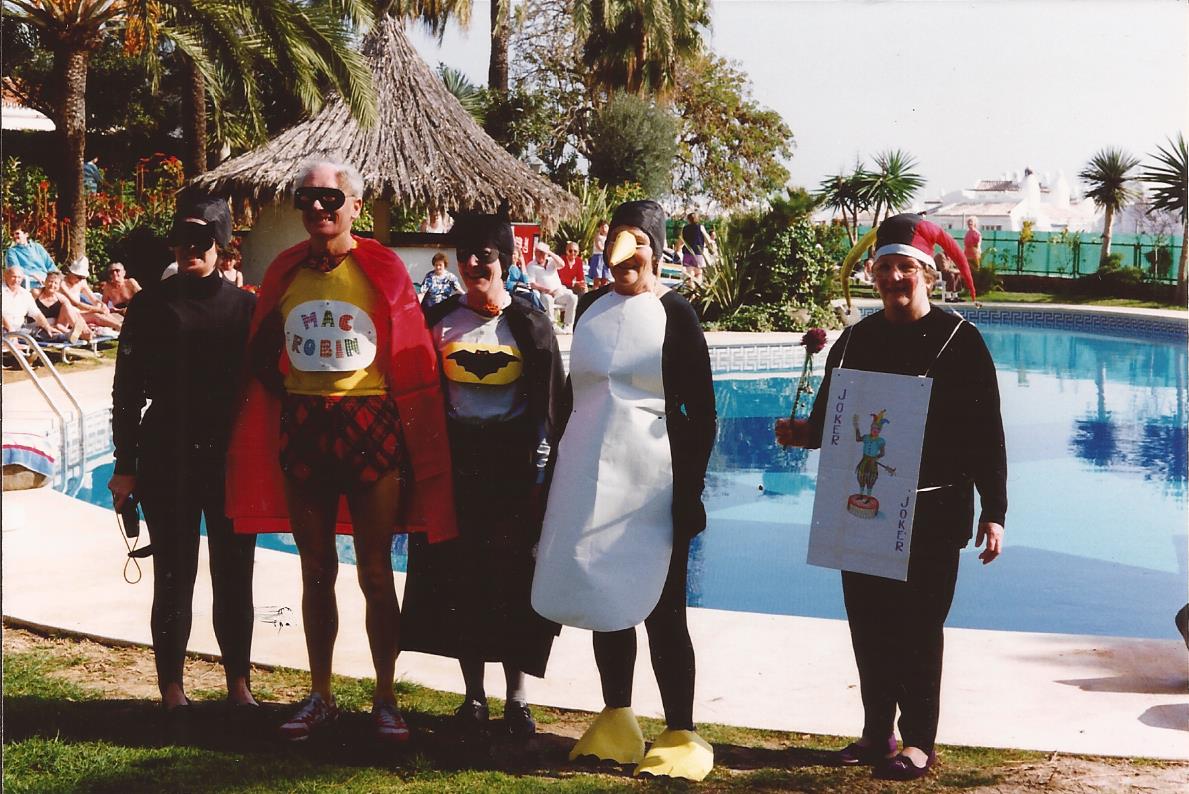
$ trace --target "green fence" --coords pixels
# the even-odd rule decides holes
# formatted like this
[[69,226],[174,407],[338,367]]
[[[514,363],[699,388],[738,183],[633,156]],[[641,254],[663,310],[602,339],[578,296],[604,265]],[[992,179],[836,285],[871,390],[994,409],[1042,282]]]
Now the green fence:
[[[1025,241],[1020,239],[1021,232],[985,229],[982,233],[982,263],[993,265],[997,273],[1008,275],[1031,275],[1064,278],[1075,278],[1097,273],[1101,254],[1101,235],[1096,232],[1033,232],[1031,238]],[[1182,239],[1166,236],[1116,233],[1112,236],[1111,253],[1122,255],[1122,267],[1136,267],[1143,272],[1146,279],[1157,283],[1176,284]],[[956,238],[962,245],[961,231]]]

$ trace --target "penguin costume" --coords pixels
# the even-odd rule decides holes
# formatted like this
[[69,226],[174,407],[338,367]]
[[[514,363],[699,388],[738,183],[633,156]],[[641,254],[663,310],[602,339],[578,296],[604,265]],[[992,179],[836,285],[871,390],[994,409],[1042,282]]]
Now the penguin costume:
[[[701,499],[706,468],[716,433],[716,412],[708,349],[695,312],[683,296],[660,285],[655,266],[663,247],[665,212],[655,201],[622,203],[614,212],[606,251],[614,282],[580,298],[571,352],[566,411],[538,552],[532,592],[532,607],[546,619],[594,631],[594,648],[606,707],[570,753],[637,765],[636,772],[701,780],[713,766],[712,748],[695,733],[693,721],[694,656],[686,621],[686,579],[689,542],[707,523]],[[635,626],[644,621],[668,727],[646,755],[641,731],[630,707],[636,643]]]
[[532,551],[539,535],[548,460],[564,384],[562,361],[550,321],[544,313],[506,291],[502,280],[513,254],[513,235],[505,203],[497,215],[458,213],[451,232],[466,293],[451,297],[426,311],[426,321],[441,364],[459,529],[457,540],[431,545],[416,537],[410,538],[401,648],[458,658],[466,686],[466,699],[455,715],[464,733],[484,730],[488,716],[483,680],[484,662],[502,662],[508,686],[504,725],[513,736],[530,736],[535,729],[523,692],[523,672],[543,677],[553,639],[560,627],[536,615],[529,603],[533,566]]

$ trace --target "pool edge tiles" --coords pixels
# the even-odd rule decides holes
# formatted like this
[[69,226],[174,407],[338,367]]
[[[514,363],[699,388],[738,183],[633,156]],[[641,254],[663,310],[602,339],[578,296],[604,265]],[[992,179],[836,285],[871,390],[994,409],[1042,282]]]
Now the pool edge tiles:
[[[970,322],[1044,329],[1072,330],[1090,333],[1166,341],[1189,339],[1189,316],[1173,312],[1161,313],[1100,307],[1050,306],[1026,304],[985,304],[978,306],[967,304],[951,304],[937,307],[959,315]],[[880,311],[878,304],[860,307],[860,313],[865,317]]]

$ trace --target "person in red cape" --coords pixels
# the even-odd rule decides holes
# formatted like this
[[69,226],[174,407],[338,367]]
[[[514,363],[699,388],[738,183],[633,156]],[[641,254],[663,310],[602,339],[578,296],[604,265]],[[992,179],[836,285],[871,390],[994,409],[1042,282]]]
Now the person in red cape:
[[338,565],[335,533],[353,533],[359,583],[366,601],[366,628],[375,670],[373,721],[377,737],[388,742],[406,741],[410,733],[397,707],[393,684],[399,641],[400,612],[391,567],[392,535],[399,531],[423,531],[432,543],[456,537],[450,460],[437,360],[406,268],[396,255],[373,240],[354,237],[350,228],[362,209],[363,178],[349,165],[317,161],[298,174],[294,198],[310,238],[278,255],[264,277],[249,335],[249,378],[231,438],[227,480],[227,512],[239,533],[292,531],[300,555],[303,587],[302,614],[311,671],[311,692],[280,730],[285,739],[301,742],[338,715],[329,679],[338,619],[334,588]]

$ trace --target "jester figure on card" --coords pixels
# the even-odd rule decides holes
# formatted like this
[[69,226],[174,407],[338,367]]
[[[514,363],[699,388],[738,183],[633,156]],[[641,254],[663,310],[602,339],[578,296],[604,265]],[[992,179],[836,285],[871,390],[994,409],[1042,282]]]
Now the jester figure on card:
[[554,445],[564,379],[561,357],[549,315],[505,289],[504,277],[513,257],[513,232],[505,203],[497,214],[457,213],[451,232],[465,294],[451,296],[426,311],[426,323],[440,358],[459,524],[459,538],[435,545],[418,536],[410,539],[405,602],[404,648],[458,659],[465,684],[465,700],[455,713],[460,734],[468,738],[486,733],[489,715],[484,682],[485,662],[501,662],[507,689],[502,728],[515,739],[526,739],[536,731],[524,690],[525,673],[542,677],[558,626],[536,615],[530,604],[534,548],[539,537],[550,453]]
[[402,531],[423,532],[432,543],[456,536],[451,468],[437,358],[406,268],[395,254],[375,241],[352,236],[350,227],[362,209],[363,180],[353,166],[315,161],[295,176],[295,202],[310,238],[278,254],[264,277],[249,335],[250,376],[230,444],[226,506],[238,532],[293,532],[302,568],[302,617],[311,672],[311,692],[280,730],[283,739],[302,742],[338,716],[331,688],[331,665],[338,620],[334,588],[338,566],[335,533],[353,533],[358,580],[366,602],[366,628],[375,670],[372,724],[377,738],[389,744],[408,740],[410,733],[396,704],[393,682],[399,643],[400,615],[391,564],[392,535]]

